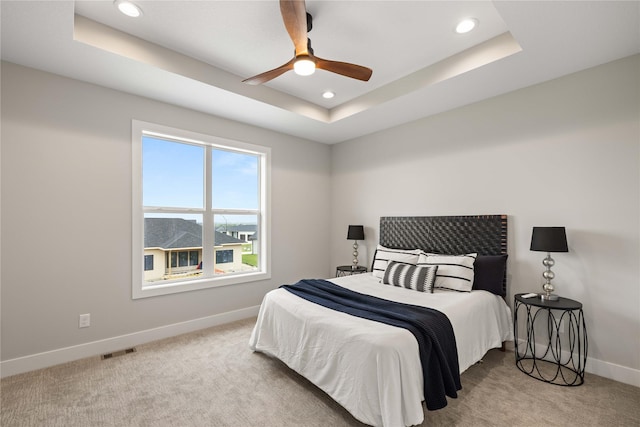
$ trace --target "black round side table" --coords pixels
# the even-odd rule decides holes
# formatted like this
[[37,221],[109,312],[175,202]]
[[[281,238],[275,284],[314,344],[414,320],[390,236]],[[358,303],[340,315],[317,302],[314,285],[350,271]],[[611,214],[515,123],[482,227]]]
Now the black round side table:
[[[553,384],[567,386],[578,386],[584,383],[584,376],[587,357],[587,334],[581,302],[561,297],[556,301],[542,301],[539,296],[524,299],[521,294],[516,294],[514,298],[514,337],[516,365],[521,371],[538,380]],[[518,322],[526,322],[525,329],[526,335],[519,340]],[[536,333],[540,334],[540,342],[536,342]],[[525,348],[521,351],[523,344]]]
[[350,265],[344,265],[342,266],[338,266],[336,270],[336,277],[349,276],[349,275],[366,273],[367,272],[367,268],[362,266],[357,266],[354,268]]

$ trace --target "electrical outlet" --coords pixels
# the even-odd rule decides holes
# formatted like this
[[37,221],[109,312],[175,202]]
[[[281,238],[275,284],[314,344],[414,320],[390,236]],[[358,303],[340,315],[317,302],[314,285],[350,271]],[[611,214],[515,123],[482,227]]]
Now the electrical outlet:
[[79,328],[85,328],[90,326],[90,314],[83,314],[79,315]]

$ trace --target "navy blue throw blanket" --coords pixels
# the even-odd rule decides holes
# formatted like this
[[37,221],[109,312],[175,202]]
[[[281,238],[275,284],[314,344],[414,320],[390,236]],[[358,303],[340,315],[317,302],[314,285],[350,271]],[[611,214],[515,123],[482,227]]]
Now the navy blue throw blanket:
[[416,337],[419,347],[420,358],[424,379],[424,393],[427,409],[432,410],[441,409],[447,405],[446,396],[457,398],[457,391],[461,389],[457,350],[453,329],[449,320],[443,313],[434,309],[391,301],[349,290],[325,280],[302,280],[293,285],[284,285],[280,287],[300,297],[323,306],[359,317],[407,329]]

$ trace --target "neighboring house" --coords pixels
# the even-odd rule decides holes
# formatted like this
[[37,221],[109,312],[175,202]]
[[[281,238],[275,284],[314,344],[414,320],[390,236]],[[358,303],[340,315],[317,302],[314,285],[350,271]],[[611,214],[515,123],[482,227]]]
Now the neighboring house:
[[[199,274],[202,267],[202,226],[193,220],[187,220],[179,218],[145,218],[144,225],[144,267],[145,281],[153,281],[167,279],[189,275]],[[216,231],[214,239],[214,264],[215,272],[221,274],[243,270],[242,257],[242,249],[243,241]]]
[[254,239],[250,238],[255,235],[257,231],[257,224],[227,225],[220,225],[217,230],[230,236],[244,241],[248,243]]

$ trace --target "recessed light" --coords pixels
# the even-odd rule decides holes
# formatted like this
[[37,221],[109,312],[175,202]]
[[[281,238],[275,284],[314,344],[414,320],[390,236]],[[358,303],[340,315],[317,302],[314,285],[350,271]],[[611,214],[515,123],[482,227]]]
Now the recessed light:
[[335,95],[335,93],[329,90],[322,92],[322,97],[326,99],[330,99],[334,97]]
[[139,17],[142,13],[140,7],[130,1],[124,0],[116,0],[114,3],[120,12],[128,16],[133,17]]
[[468,18],[459,22],[455,30],[457,33],[462,34],[467,33],[471,31],[477,26],[478,22],[476,19],[472,18]]

